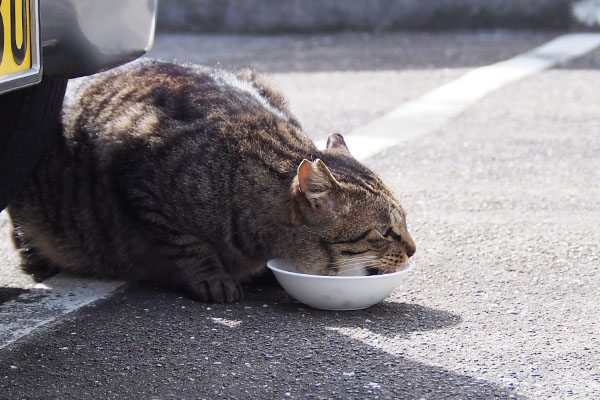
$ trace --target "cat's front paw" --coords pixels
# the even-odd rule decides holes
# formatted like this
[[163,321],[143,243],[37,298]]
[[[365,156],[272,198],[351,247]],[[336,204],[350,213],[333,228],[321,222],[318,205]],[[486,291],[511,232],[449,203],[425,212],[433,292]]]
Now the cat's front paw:
[[201,301],[213,303],[230,303],[238,301],[243,297],[243,291],[240,285],[236,280],[225,278],[224,279],[216,278],[195,282],[190,288],[191,295]]

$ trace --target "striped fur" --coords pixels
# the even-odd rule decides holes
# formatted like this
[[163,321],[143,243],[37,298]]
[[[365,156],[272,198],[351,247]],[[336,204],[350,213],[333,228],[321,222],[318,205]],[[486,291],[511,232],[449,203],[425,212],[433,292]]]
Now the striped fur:
[[385,271],[400,266],[414,253],[414,244],[406,229],[404,210],[391,192],[378,177],[350,156],[341,136],[332,134],[326,151],[318,151],[288,110],[282,97],[262,83],[253,73],[245,71],[237,75],[198,67],[153,61],[147,61],[91,78],[79,89],[75,102],[64,106],[63,133],[51,147],[24,190],[8,208],[15,228],[15,244],[20,248],[25,269],[43,266],[96,277],[154,281],[182,289],[202,301],[232,302],[243,296],[239,281],[261,270],[268,258],[285,257],[307,273],[334,274],[357,254],[381,261],[375,266]]

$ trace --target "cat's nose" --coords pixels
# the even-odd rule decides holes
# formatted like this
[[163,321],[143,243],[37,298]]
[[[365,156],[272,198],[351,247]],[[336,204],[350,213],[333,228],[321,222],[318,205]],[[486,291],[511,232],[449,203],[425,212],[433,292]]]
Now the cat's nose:
[[406,253],[408,257],[412,257],[416,251],[416,246],[414,242],[410,236],[408,236],[404,241],[404,246]]

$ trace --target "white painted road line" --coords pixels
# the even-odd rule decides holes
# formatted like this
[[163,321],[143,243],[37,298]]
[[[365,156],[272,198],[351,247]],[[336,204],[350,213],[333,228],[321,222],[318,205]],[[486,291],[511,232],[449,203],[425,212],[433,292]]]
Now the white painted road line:
[[352,131],[344,136],[351,153],[358,159],[364,160],[388,148],[431,132],[441,127],[479,100],[501,87],[543,70],[586,54],[600,45],[600,34],[582,33],[584,34],[568,34],[557,38],[539,47],[510,59],[472,70],[459,78],[441,86],[415,100],[405,103],[394,110]]
[[124,282],[116,281],[107,282],[83,278],[71,277],[64,274],[60,274],[39,284],[29,292],[22,294],[16,298],[0,305],[0,350],[22,337],[31,333],[36,329],[48,325],[65,315],[80,308],[112,294],[115,290],[124,285]]
[[[478,100],[503,86],[558,64],[583,55],[600,45],[600,34],[569,34],[557,38],[533,50],[505,61],[473,70],[459,78],[436,89],[413,101],[406,103],[389,113],[345,135],[347,143],[352,153],[359,159],[365,159],[385,149],[430,132],[444,125]],[[102,282],[79,278],[74,278],[60,274],[44,282],[47,289],[37,289],[0,305],[0,350],[38,328],[55,322],[63,316],[84,306],[106,297],[122,286],[124,282]]]

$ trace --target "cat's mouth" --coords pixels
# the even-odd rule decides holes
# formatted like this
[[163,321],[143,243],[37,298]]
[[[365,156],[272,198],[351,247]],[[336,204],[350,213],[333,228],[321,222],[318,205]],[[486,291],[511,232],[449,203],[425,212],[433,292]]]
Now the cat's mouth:
[[382,275],[394,273],[398,271],[399,270],[393,269],[386,269],[384,270],[380,268],[374,267],[365,267],[368,276],[377,275]]

